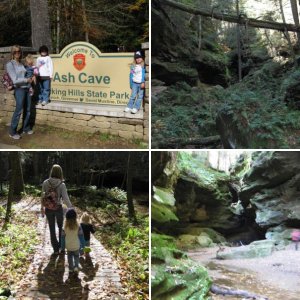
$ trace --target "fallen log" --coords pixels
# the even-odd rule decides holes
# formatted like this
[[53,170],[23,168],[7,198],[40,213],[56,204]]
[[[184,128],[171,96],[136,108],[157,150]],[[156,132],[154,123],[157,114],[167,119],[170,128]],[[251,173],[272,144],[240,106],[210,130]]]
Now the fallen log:
[[205,137],[189,138],[174,138],[168,139],[163,142],[162,142],[160,146],[164,146],[162,147],[168,146],[172,147],[177,146],[185,146],[189,145],[202,146],[206,146],[208,145],[221,143],[220,136],[218,135],[216,136]]
[[260,28],[271,29],[281,31],[285,31],[300,32],[300,27],[293,24],[281,23],[272,21],[253,19],[255,18],[249,18],[245,16],[236,16],[224,13],[216,12],[202,8],[197,8],[186,5],[175,1],[169,0],[160,0],[159,3],[167,5],[176,9],[190,13],[190,14],[199,15],[233,23],[237,23],[242,25],[246,25],[251,27]]
[[214,294],[221,295],[228,295],[238,297],[242,297],[247,299],[262,300],[268,300],[268,298],[264,296],[262,296],[243,290],[237,290],[231,289],[227,287],[218,286],[214,284],[211,287],[210,291]]

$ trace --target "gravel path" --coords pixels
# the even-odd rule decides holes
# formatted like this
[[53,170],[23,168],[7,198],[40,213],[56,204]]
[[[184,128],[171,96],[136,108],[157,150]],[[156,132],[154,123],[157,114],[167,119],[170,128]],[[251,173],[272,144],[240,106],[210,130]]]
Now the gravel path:
[[24,209],[24,203],[20,202],[18,210],[26,209],[30,209],[35,217],[39,217],[38,232],[42,242],[36,248],[34,258],[25,276],[15,289],[16,293],[16,299],[29,300],[29,299],[52,300],[64,299],[65,300],[92,300],[97,299],[110,300],[125,299],[120,280],[119,270],[116,263],[100,242],[93,237],[91,239],[91,246],[92,250],[90,258],[80,258],[80,270],[78,277],[73,274],[69,274],[67,259],[67,255],[51,256],[53,250],[50,243],[50,236],[47,221],[39,215],[40,206],[36,204],[27,205]]
[[[218,248],[208,248],[190,251],[188,254],[192,259],[204,265],[209,269],[209,273],[215,284],[224,285],[237,289],[241,289],[261,295],[266,296],[271,300],[300,300],[300,251],[295,251],[292,244],[285,249],[280,251],[276,251],[270,256],[262,258],[226,260],[219,260],[215,259]],[[228,297],[222,296],[213,296],[213,299],[228,299]],[[229,298],[232,299],[239,299],[237,298]]]

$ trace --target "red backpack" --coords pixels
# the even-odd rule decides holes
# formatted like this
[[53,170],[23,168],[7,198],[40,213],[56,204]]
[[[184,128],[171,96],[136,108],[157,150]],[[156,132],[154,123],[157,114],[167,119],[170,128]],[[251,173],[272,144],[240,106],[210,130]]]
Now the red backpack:
[[58,187],[63,183],[61,181],[55,188],[48,180],[49,186],[49,187],[47,191],[45,193],[42,199],[42,203],[45,208],[52,210],[56,210],[59,208],[60,204],[57,191]]
[[8,90],[9,91],[13,90],[14,88],[13,82],[9,75],[7,71],[2,75],[1,82],[3,84],[4,88]]
[[8,73],[6,72],[5,72],[2,77],[1,80],[2,83],[5,89],[8,89],[6,90],[10,91],[14,89],[13,82],[10,77]]

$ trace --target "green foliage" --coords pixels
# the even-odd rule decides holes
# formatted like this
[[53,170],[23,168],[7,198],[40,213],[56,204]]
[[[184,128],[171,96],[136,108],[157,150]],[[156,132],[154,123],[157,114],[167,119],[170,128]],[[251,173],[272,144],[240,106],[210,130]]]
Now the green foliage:
[[216,184],[220,181],[228,181],[229,177],[226,173],[215,170],[207,166],[197,158],[193,157],[190,153],[182,151],[178,153],[177,160],[177,165],[181,173],[189,174],[189,176],[195,178],[205,186],[211,186]]
[[[7,226],[6,230],[1,229],[0,234],[0,288],[6,288],[12,286],[20,280],[26,272],[31,260],[31,254],[33,254],[35,245],[39,242],[37,237],[35,220],[30,213],[22,212],[22,214],[18,214],[13,211],[12,218],[12,223]],[[4,209],[0,207],[0,221],[5,213]],[[2,226],[2,222],[0,222],[0,226]]]
[[203,86],[194,89],[185,83],[178,83],[174,86],[169,87],[166,91],[159,95],[158,104],[152,106],[152,139],[154,143],[162,143],[166,139],[178,137],[185,138],[198,136],[208,136],[217,134],[215,123],[217,108],[220,104],[216,92],[217,88],[210,88]]
[[105,193],[109,200],[110,199],[115,199],[121,202],[123,202],[127,201],[127,193],[123,190],[117,187],[113,187],[115,188],[108,189],[104,189]]
[[284,148],[295,147],[294,140],[290,140],[291,136],[296,135],[300,127],[300,112],[287,107],[283,100],[283,96],[288,86],[295,83],[299,77],[298,70],[287,77],[288,66],[273,62],[270,62],[264,65],[262,69],[247,77],[240,83],[232,86],[219,95],[224,102],[219,111],[227,115],[231,115],[234,122],[237,126],[242,135],[247,136],[253,140],[249,148]]
[[125,270],[126,274],[125,276],[126,280],[124,283],[126,286],[127,292],[131,299],[137,300],[144,299],[148,299],[148,290],[149,270],[148,266],[149,252],[149,222],[148,218],[143,218],[137,213],[137,217],[139,225],[135,227],[129,222],[128,218],[124,216],[119,219],[118,222],[109,227],[107,227],[100,232],[98,234],[101,240],[113,254],[116,257],[121,268]]
[[35,197],[40,197],[41,195],[41,188],[33,185],[25,184],[25,190],[24,194],[29,195]]

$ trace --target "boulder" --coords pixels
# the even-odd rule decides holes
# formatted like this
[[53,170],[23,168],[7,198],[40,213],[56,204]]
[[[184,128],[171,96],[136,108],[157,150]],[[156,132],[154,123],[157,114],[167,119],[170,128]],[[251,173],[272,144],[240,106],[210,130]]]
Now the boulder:
[[198,300],[205,299],[209,291],[211,285],[211,281],[205,268],[191,260],[184,254],[175,247],[174,238],[169,236],[152,233],[152,250],[151,255],[152,259],[151,286],[152,299],[157,300],[163,299],[170,300],[180,300],[193,299]]
[[268,240],[275,241],[273,242],[277,245],[275,246],[285,246],[291,243],[291,234],[293,230],[293,228],[290,228],[280,225],[269,229],[268,229],[265,235],[266,239]]
[[214,243],[225,243],[226,241],[224,237],[216,231],[210,228],[198,227],[193,226],[195,225],[189,225],[189,226],[179,229],[180,233],[183,234],[192,235],[197,237],[198,236],[205,235],[209,237],[212,241]]
[[237,247],[232,249],[233,248],[230,248],[224,251],[220,252],[217,253],[217,258],[220,259],[243,259],[252,258],[263,257],[271,255],[275,248],[274,242],[269,240],[262,240],[260,241],[256,241],[246,246]]

